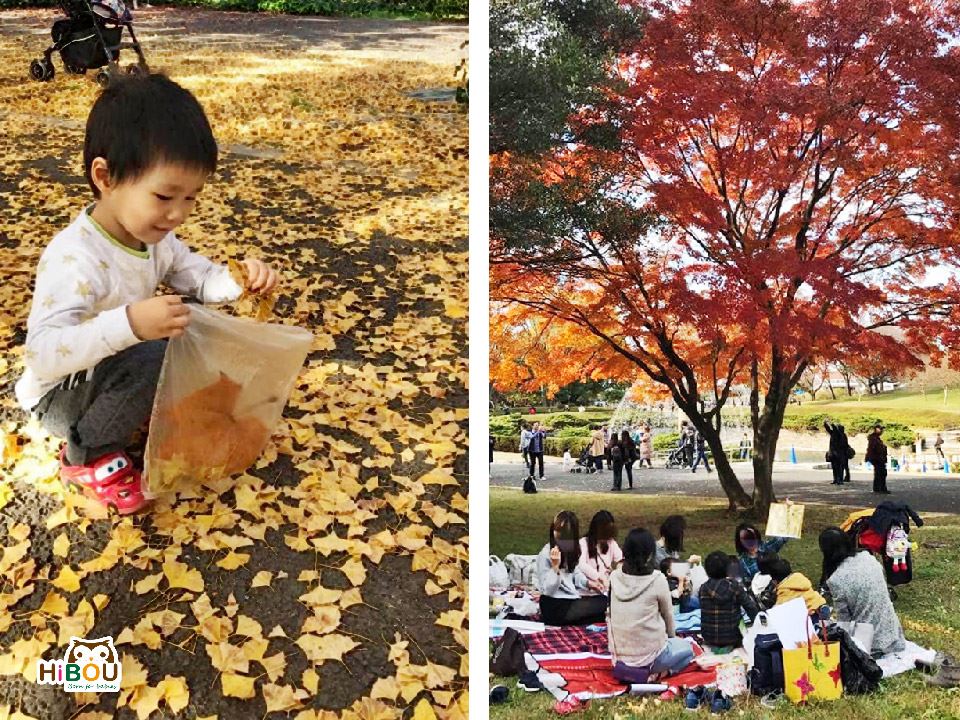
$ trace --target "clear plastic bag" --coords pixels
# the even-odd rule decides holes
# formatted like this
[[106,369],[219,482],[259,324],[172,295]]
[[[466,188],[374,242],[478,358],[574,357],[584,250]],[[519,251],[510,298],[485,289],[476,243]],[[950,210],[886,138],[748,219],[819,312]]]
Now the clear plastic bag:
[[185,333],[168,344],[155,398],[145,456],[145,491],[151,496],[240,473],[254,464],[269,440],[312,345],[313,335],[302,328],[235,318],[199,305],[190,305],[191,322]]

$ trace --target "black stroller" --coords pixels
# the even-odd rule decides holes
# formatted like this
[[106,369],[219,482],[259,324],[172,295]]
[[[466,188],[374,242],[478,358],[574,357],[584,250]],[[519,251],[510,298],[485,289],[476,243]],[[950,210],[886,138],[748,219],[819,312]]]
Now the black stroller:
[[589,453],[590,451],[590,445],[587,445],[582,451],[575,464],[570,470],[571,473],[584,473],[591,474],[597,471]]
[[911,519],[917,527],[923,526],[923,519],[905,503],[894,501],[881,502],[873,511],[860,511],[851,513],[840,527],[853,538],[858,548],[866,549],[875,555],[883,564],[889,591],[892,599],[896,599],[895,586],[907,584],[913,580],[913,558],[909,541],[910,524]]
[[689,467],[688,458],[687,454],[683,446],[679,446],[671,451],[668,456],[666,462],[666,468],[668,469]]
[[[110,66],[111,72],[116,69],[121,49],[133,49],[138,56],[138,65],[128,66],[128,73],[147,72],[147,63],[132,28],[132,15],[121,0],[60,0],[60,6],[66,16],[54,22],[51,32],[53,43],[45,52],[42,59],[34,59],[30,65],[30,77],[37,81],[51,81],[55,73],[51,57],[54,52],[59,52],[65,71],[74,74],[84,74],[89,70]],[[110,78],[107,70],[100,70],[96,81],[105,86]],[[122,38],[124,28],[128,31],[132,42],[123,43]]]

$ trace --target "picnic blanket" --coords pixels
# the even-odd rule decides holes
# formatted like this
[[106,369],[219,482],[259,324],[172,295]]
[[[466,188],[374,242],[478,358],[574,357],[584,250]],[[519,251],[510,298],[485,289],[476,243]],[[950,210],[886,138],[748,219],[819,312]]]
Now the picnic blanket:
[[[524,640],[527,650],[540,667],[539,674],[546,673],[553,677],[546,683],[558,698],[560,691],[566,691],[582,700],[614,697],[626,693],[646,693],[662,691],[670,687],[687,687],[716,684],[716,668],[702,668],[694,660],[681,672],[649,684],[633,686],[622,683],[614,678],[612,670],[612,659],[608,649],[606,629],[602,626],[585,627],[548,627],[544,632],[525,634]],[[688,639],[693,648],[695,658],[704,654],[703,648],[693,640]],[[559,677],[563,682],[555,681]]]
[[489,638],[496,638],[502,637],[507,628],[513,628],[522,635],[526,635],[534,633],[543,632],[546,627],[543,623],[523,620],[499,619],[491,619],[489,625]]
[[926,649],[909,640],[907,640],[905,649],[898,653],[891,653],[875,659],[877,663],[883,671],[883,677],[888,678],[915,669],[915,661],[919,659],[928,663],[933,663],[937,652],[932,649]]
[[608,648],[606,628],[598,630],[575,626],[557,627],[549,626],[542,632],[531,633],[524,636],[524,642],[527,650],[539,660],[541,656],[547,657],[558,654],[587,653],[606,658],[608,665],[610,656]]

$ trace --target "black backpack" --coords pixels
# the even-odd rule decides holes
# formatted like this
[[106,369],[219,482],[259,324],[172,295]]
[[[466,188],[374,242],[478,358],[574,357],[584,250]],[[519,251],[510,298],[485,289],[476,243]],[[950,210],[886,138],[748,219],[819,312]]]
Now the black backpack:
[[754,664],[748,675],[752,693],[761,696],[777,691],[784,692],[785,682],[782,649],[782,644],[777,634],[757,634],[754,649]]
[[523,483],[523,492],[527,494],[535,494],[539,491],[537,491],[536,483],[533,476],[531,475],[526,477]]
[[611,460],[615,462],[619,462],[623,460],[623,450],[619,444],[614,444],[616,445],[612,445],[610,450]]
[[507,628],[500,642],[494,646],[489,665],[491,674],[503,677],[519,675],[527,670],[524,658],[525,646],[522,635],[513,628]]

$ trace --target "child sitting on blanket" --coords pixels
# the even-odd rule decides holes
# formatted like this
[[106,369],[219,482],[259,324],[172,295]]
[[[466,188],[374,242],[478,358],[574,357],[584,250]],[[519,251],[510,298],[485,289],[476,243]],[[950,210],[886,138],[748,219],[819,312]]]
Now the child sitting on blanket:
[[690,579],[687,577],[678,578],[671,574],[672,565],[674,561],[674,558],[667,557],[661,561],[659,567],[661,572],[667,579],[674,606],[682,613],[689,612],[700,608],[699,599],[692,596],[692,589]]
[[737,555],[740,567],[740,577],[745,585],[749,586],[754,576],[758,573],[757,558],[764,553],[777,553],[788,542],[788,538],[780,537],[773,537],[763,540],[761,533],[754,525],[743,523],[736,527],[734,538]]
[[812,583],[806,576],[798,572],[793,572],[790,563],[775,553],[764,553],[758,560],[759,572],[768,575],[772,578],[770,585],[764,592],[764,597],[770,592],[775,593],[775,604],[779,605],[799,597],[804,599],[809,613],[819,615],[820,609],[827,603],[823,596],[812,588]]
[[722,551],[714,551],[707,556],[704,566],[708,579],[700,588],[699,595],[701,614],[701,633],[705,644],[715,649],[730,649],[742,645],[742,637],[739,627],[741,611],[745,611],[750,620],[754,619],[759,609],[752,595],[748,593],[739,579],[728,577],[728,569],[732,558]]

